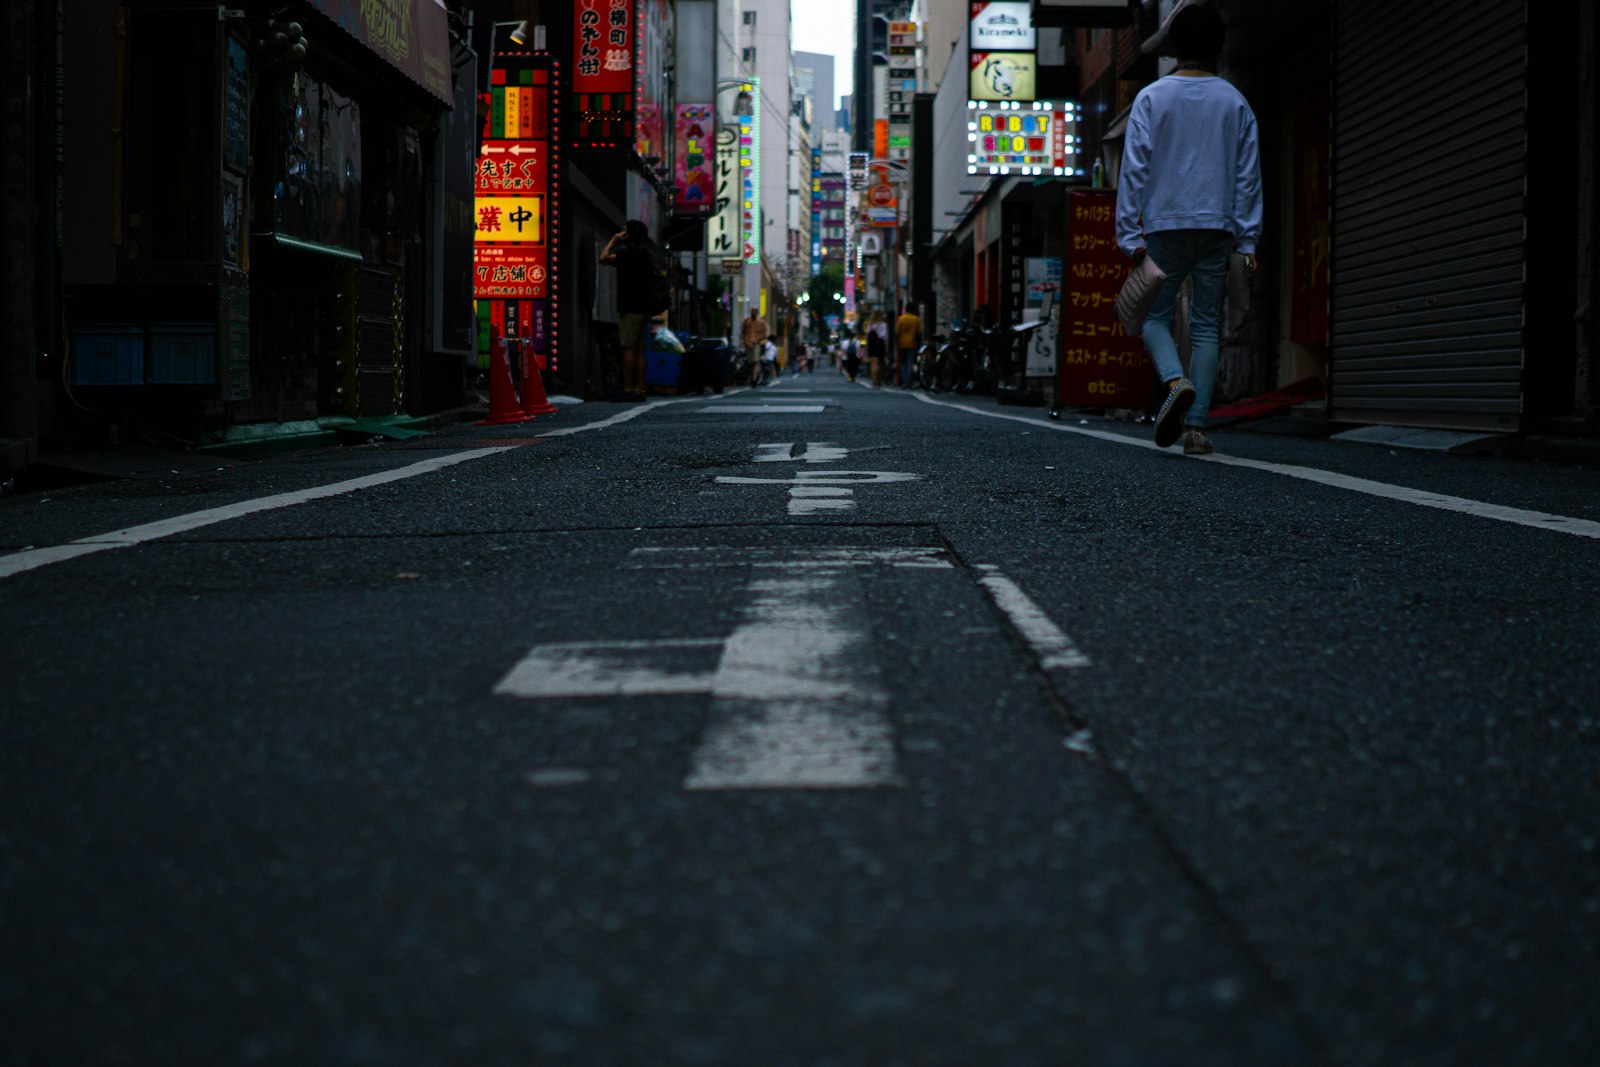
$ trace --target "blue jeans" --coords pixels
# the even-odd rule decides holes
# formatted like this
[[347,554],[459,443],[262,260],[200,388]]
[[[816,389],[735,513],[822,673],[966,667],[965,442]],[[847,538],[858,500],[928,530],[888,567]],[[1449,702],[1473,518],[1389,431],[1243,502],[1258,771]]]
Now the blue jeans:
[[1222,295],[1230,255],[1234,246],[1234,236],[1222,230],[1171,230],[1146,234],[1146,251],[1168,276],[1142,327],[1143,341],[1163,382],[1184,376],[1172,330],[1179,290],[1186,277],[1193,276],[1194,281],[1189,312],[1191,354],[1189,378],[1196,390],[1195,400],[1184,419],[1187,426],[1205,427],[1214,387],[1219,353],[1219,320]]

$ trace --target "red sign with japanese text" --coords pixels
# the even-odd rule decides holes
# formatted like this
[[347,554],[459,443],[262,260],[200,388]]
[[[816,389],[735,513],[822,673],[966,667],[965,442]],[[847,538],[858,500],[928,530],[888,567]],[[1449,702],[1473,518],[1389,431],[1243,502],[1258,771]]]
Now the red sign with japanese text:
[[1152,395],[1153,371],[1141,338],[1127,336],[1113,310],[1117,294],[1132,265],[1115,244],[1115,193],[1075,190],[1069,195],[1066,246],[1062,269],[1057,374],[1058,405],[1144,409]]
[[497,54],[492,70],[475,170],[473,294],[479,305],[480,337],[518,339],[528,344],[521,352],[538,356],[540,366],[553,366],[556,344],[553,313],[556,281],[554,276],[558,192],[553,181],[557,150],[554,104],[555,63],[546,53]]
[[578,0],[574,23],[572,97],[576,109],[574,141],[593,145],[634,146],[636,101],[635,69],[638,59],[636,33],[635,0]]

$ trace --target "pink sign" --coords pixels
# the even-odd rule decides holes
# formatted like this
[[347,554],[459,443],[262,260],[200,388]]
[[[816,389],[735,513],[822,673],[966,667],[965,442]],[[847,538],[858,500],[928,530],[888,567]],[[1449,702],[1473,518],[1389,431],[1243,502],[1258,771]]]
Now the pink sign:
[[676,108],[675,129],[675,212],[687,215],[710,215],[715,206],[712,144],[714,132],[712,107],[708,104],[678,104]]

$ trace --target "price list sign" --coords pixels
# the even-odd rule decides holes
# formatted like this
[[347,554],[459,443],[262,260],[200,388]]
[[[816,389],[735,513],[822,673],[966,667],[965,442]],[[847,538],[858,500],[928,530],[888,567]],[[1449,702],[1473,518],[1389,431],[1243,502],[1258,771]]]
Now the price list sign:
[[1153,372],[1141,338],[1127,336],[1114,313],[1115,299],[1132,264],[1115,246],[1115,193],[1073,190],[1069,195],[1065,254],[1062,267],[1057,377],[1058,404],[1065,406],[1088,406],[1143,409],[1151,396]]

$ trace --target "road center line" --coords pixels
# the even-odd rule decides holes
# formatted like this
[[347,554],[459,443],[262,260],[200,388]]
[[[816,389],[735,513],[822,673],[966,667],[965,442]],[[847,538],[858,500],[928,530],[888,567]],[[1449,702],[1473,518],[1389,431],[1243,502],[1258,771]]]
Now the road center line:
[[[1181,458],[1248,468],[1423,507],[1427,507],[1576,536],[1600,539],[1600,522],[1472,500],[1295,465],[1281,464],[1213,453],[1209,455]],[[974,415],[1017,422],[1033,427],[1090,437],[1122,445],[1161,451],[1152,441],[1129,437],[1112,432],[1060,425],[1023,416],[985,411],[912,393],[921,402],[950,408]]]

